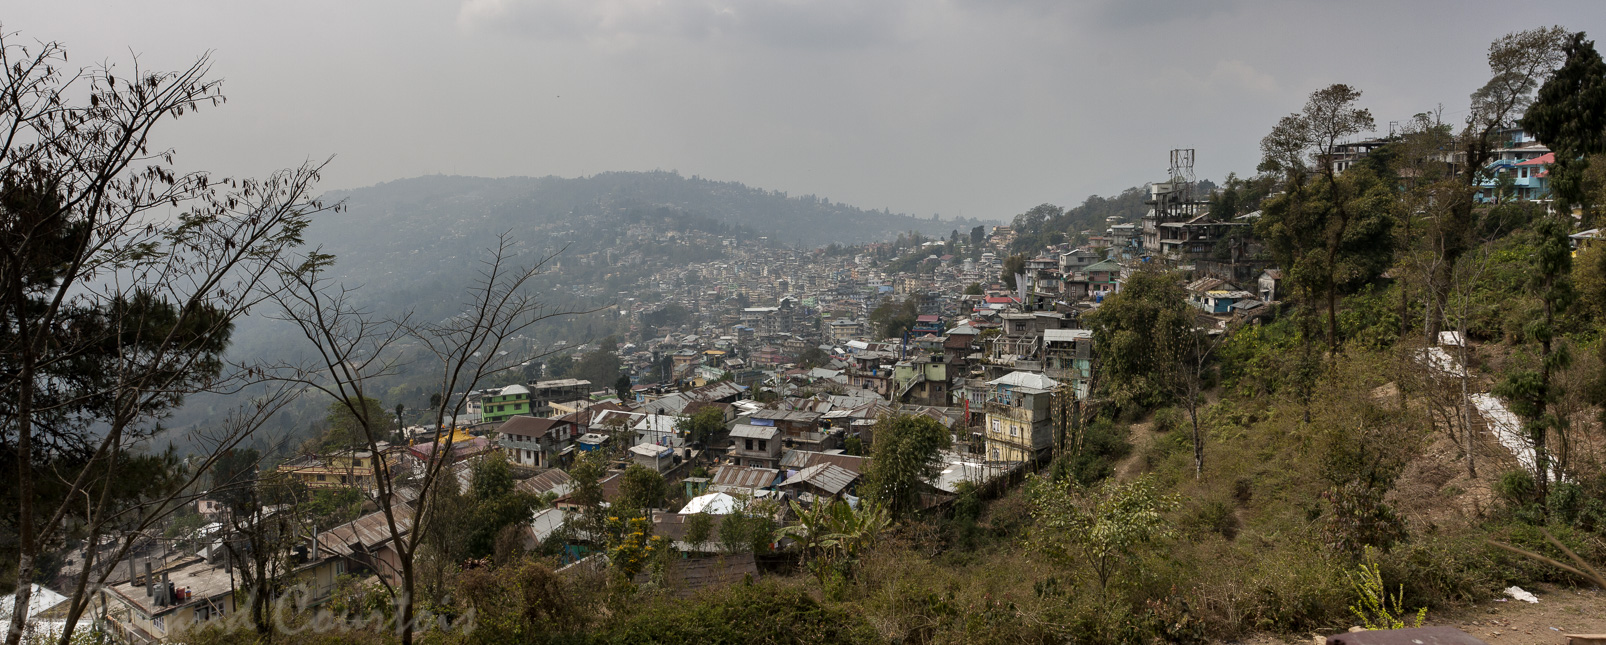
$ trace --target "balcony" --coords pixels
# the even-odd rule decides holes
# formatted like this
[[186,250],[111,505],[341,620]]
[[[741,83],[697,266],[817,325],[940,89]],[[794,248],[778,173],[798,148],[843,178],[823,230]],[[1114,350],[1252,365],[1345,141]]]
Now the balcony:
[[536,440],[517,440],[506,437],[503,437],[497,440],[497,444],[505,448],[541,451],[546,450],[548,446]]

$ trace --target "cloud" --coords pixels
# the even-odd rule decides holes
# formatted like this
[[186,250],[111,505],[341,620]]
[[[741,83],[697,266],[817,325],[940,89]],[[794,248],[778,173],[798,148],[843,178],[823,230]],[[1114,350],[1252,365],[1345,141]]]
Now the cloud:
[[825,48],[862,47],[895,38],[913,0],[465,0],[458,13],[458,27],[471,32],[500,32],[526,38],[628,43],[651,38],[702,40],[729,37],[745,39],[758,44],[794,48]]
[[1241,60],[1224,60],[1218,62],[1209,76],[1209,83],[1213,86],[1226,85],[1259,92],[1274,93],[1278,90],[1278,83],[1272,75],[1261,71]]
[[1232,14],[1237,12],[1238,0],[1105,0],[1097,4],[1092,14],[1096,22],[1110,27],[1131,28],[1153,26],[1180,20],[1198,21],[1213,17],[1219,14]]

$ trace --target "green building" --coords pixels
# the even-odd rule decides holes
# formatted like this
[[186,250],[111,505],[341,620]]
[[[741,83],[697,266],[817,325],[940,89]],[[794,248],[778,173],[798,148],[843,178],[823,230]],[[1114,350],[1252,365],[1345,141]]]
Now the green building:
[[488,396],[482,401],[481,416],[483,422],[500,423],[516,415],[531,415],[531,404],[530,390],[522,385],[514,384],[502,388],[496,395]]

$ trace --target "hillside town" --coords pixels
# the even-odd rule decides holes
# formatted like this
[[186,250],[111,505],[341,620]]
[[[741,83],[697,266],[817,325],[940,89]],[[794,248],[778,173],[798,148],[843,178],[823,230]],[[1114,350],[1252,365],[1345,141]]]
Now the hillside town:
[[[812,250],[787,249],[755,240],[709,238],[724,249],[723,258],[656,271],[618,309],[640,341],[616,346],[623,373],[618,384],[542,376],[540,360],[523,363],[528,380],[456,394],[445,425],[400,427],[392,441],[301,454],[253,477],[281,481],[351,505],[351,516],[334,526],[292,521],[281,573],[316,607],[371,580],[390,586],[402,583],[395,536],[409,533],[418,482],[436,471],[462,491],[474,490],[487,459],[503,464],[515,490],[542,501],[529,517],[515,518],[517,549],[555,554],[564,566],[585,566],[604,556],[608,546],[581,518],[620,502],[634,470],[660,483],[644,513],[651,535],[669,540],[683,559],[670,563],[680,593],[764,573],[764,553],[786,551],[798,538],[782,528],[806,520],[808,510],[844,501],[855,507],[884,418],[919,418],[948,434],[936,468],[919,482],[917,509],[950,506],[965,490],[1014,486],[1073,442],[1100,375],[1093,332],[1083,323],[1135,273],[1160,267],[1183,275],[1196,330],[1215,337],[1277,317],[1287,286],[1253,229],[1259,211],[1212,218],[1210,195],[1192,193],[1191,150],[1177,150],[1171,176],[1148,185],[1147,212],[1136,221],[1110,220],[1067,241],[1023,253],[1013,252],[1011,226],[979,227],[968,236]],[[276,513],[271,508],[244,519],[223,491],[198,498],[182,516],[200,518],[189,527],[152,532],[116,563],[98,565],[107,581],[89,611],[108,631],[130,642],[156,642],[221,617],[249,611],[236,593],[249,579],[235,567],[250,551],[232,545]],[[1499,182],[1518,200],[1543,200],[1551,152],[1518,130],[1491,163],[1490,195]],[[720,538],[721,518],[762,515],[771,526],[762,539]],[[38,616],[59,619],[65,598],[41,586]],[[1354,143],[1333,162],[1340,170],[1385,141]],[[595,499],[586,499],[570,470],[591,463]],[[1593,229],[1572,235],[1575,247],[1601,238]],[[693,518],[712,516],[717,521],[697,532]],[[375,504],[382,484],[394,507]],[[720,556],[717,572],[695,558]],[[1510,415],[1495,401],[1490,418]],[[604,260],[630,265],[630,256]],[[569,349],[576,356],[596,346]]]
[[66,47],[0,32],[0,66],[10,138],[0,153],[0,618],[7,645],[143,644],[806,643],[1485,643],[1606,643],[1606,463],[1606,64],[1585,34],[1554,26],[1509,33],[1488,46],[1489,79],[1451,120],[1441,107],[1381,121],[1351,84],[1327,84],[1261,132],[1253,174],[1200,178],[1197,149],[1146,150],[1126,164],[1158,171],[1133,187],[1068,208],[1045,202],[1005,219],[895,213],[665,170],[537,177],[433,175],[320,194],[323,161],[244,180],[178,170],[172,152],[147,145],[148,125],[224,102],[205,55],[189,69],[127,79],[105,63],[65,73]]

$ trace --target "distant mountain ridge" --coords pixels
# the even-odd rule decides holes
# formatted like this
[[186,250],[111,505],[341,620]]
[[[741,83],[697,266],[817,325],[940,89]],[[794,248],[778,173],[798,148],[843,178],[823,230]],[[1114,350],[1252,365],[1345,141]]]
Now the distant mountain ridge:
[[393,181],[362,188],[330,192],[327,200],[345,199],[350,211],[315,225],[313,238],[339,244],[348,233],[365,237],[376,232],[358,220],[411,230],[440,227],[457,233],[483,234],[518,228],[532,222],[546,222],[611,204],[666,206],[746,228],[779,244],[806,247],[884,240],[913,229],[927,235],[946,235],[953,229],[998,223],[975,219],[939,220],[858,208],[811,195],[793,197],[781,192],[662,171],[644,172],[611,172],[577,178],[545,177],[490,178],[435,175]]

